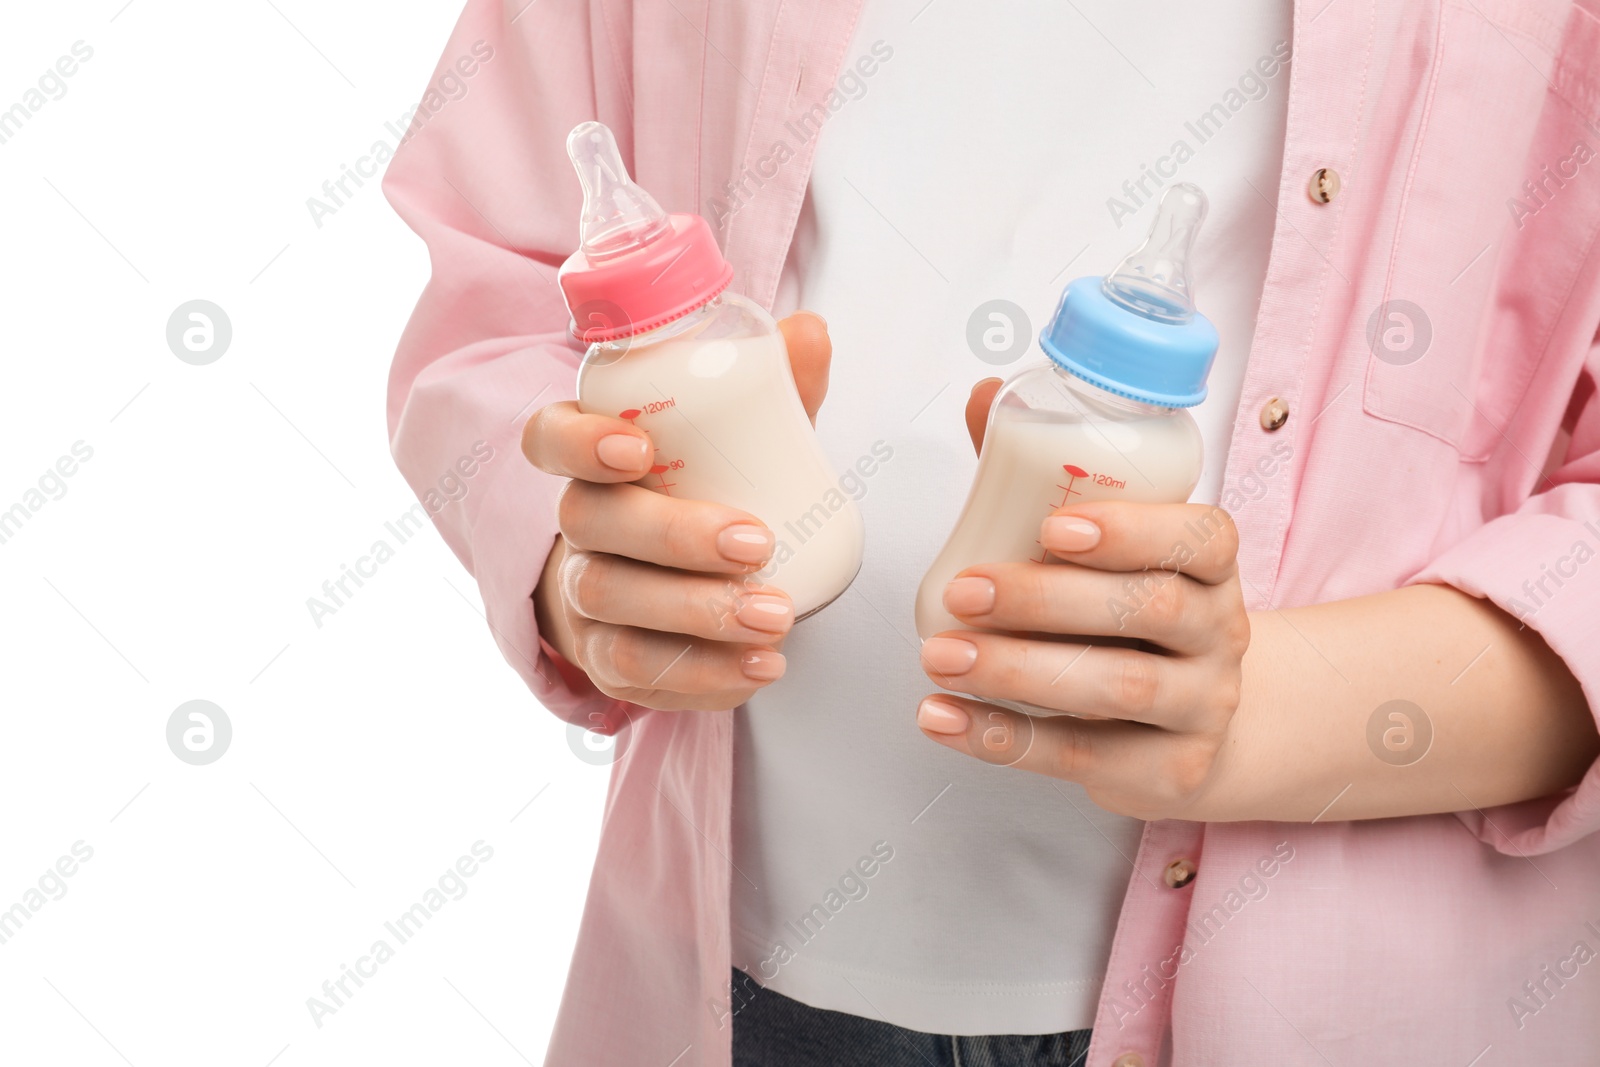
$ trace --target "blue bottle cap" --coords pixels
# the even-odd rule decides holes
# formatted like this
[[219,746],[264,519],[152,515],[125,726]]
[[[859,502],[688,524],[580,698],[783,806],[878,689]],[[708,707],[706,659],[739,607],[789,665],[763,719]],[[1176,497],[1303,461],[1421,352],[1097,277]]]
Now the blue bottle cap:
[[1205,400],[1207,378],[1220,340],[1214,325],[1195,309],[1188,269],[1193,241],[1206,214],[1205,194],[1196,186],[1182,183],[1172,186],[1163,197],[1147,240],[1104,278],[1084,277],[1068,283],[1053,318],[1040,335],[1041,347],[1054,362],[1071,373],[1114,394],[1165,407],[1190,407]]

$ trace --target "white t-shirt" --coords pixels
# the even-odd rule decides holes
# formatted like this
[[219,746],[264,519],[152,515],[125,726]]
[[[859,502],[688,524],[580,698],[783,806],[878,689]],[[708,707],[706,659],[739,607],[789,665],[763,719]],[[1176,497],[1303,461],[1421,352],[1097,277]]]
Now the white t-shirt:
[[[1090,1027],[1142,823],[1099,810],[1077,785],[982,763],[926,740],[914,725],[917,700],[937,689],[921,671],[912,617],[914,592],[957,517],[976,465],[961,413],[972,383],[1041,360],[1036,338],[1068,280],[1105,272],[1144,238],[1164,183],[1196,182],[1211,198],[1193,269],[1198,303],[1223,338],[1205,403],[1196,410],[1208,457],[1196,500],[1216,501],[1273,233],[1289,77],[1290,3],[1128,4],[1107,0],[1025,5],[869,0],[846,56],[841,105],[822,127],[810,188],[776,303],[780,314],[804,306],[827,317],[835,347],[830,387],[817,430],[836,466],[855,469],[867,528],[865,565],[842,598],[796,627],[786,644],[787,675],[735,714],[733,961],[774,990],[811,1005],[944,1034],[1048,1033]],[[993,299],[1011,300],[1029,316],[1027,351],[1001,367],[977,358],[966,339],[974,310]]]

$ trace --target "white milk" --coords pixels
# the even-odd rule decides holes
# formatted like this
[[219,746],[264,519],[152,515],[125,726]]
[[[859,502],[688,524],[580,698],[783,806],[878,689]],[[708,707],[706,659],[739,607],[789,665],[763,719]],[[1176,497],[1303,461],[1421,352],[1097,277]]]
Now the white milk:
[[[1105,277],[1070,281],[1039,341],[1051,361],[1021,372],[1002,386],[994,401],[973,486],[953,532],[920,585],[915,610],[918,633],[925,640],[944,630],[966,629],[942,607],[947,584],[967,566],[1000,562],[1060,563],[1039,542],[1043,520],[1060,506],[1103,500],[1156,503],[1184,503],[1199,481],[1203,458],[1202,436],[1187,408],[1205,400],[1205,381],[1219,345],[1215,327],[1195,309],[1188,266],[1193,242],[1207,211],[1206,197],[1198,187],[1179,182],[1164,193],[1147,239]],[[1026,713],[1049,711],[1013,702],[983,698]],[[1117,638],[1088,635],[1076,639],[1124,643]]]
[[815,611],[842,593],[859,570],[865,541],[861,514],[827,461],[797,393],[784,342],[770,316],[743,297],[728,294],[677,323],[610,345],[592,345],[578,376],[579,407],[586,412],[624,418],[647,432],[656,447],[653,472],[636,483],[670,496],[719,502],[751,513],[773,532],[776,542],[773,560],[757,577],[789,593],[798,618]]
[[1063,504],[1109,499],[1158,503],[1185,502],[1200,478],[1203,450],[1199,428],[1186,410],[1155,407],[1113,396],[1046,364],[1018,375],[997,395],[970,494],[948,541],[924,577],[916,601],[916,629],[924,640],[944,630],[969,629],[944,610],[941,597],[947,584],[963,569],[981,563],[1026,561],[1060,563],[1039,544],[1041,522]]

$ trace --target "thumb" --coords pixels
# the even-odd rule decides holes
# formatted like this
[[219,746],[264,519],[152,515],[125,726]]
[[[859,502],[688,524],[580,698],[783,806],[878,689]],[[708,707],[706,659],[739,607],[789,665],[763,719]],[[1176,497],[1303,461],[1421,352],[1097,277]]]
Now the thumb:
[[996,394],[1002,384],[1002,378],[991,377],[982,380],[975,384],[969,396],[965,411],[965,418],[968,431],[976,451],[981,452],[989,412]]
[[786,345],[797,389],[806,411],[813,423],[827,391],[832,348],[826,322],[821,316],[809,311],[800,311],[781,320],[778,324]]

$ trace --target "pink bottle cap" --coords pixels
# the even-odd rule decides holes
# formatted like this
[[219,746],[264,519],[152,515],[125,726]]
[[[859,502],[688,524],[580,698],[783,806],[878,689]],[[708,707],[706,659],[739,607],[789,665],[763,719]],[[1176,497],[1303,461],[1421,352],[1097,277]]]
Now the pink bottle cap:
[[708,303],[729,286],[734,270],[722,255],[708,224],[698,215],[665,213],[649,194],[630,179],[611,131],[599,122],[586,122],[573,129],[566,145],[585,194],[580,227],[581,245],[560,268],[558,280],[573,319],[572,332],[586,344],[634,335],[662,326]]

